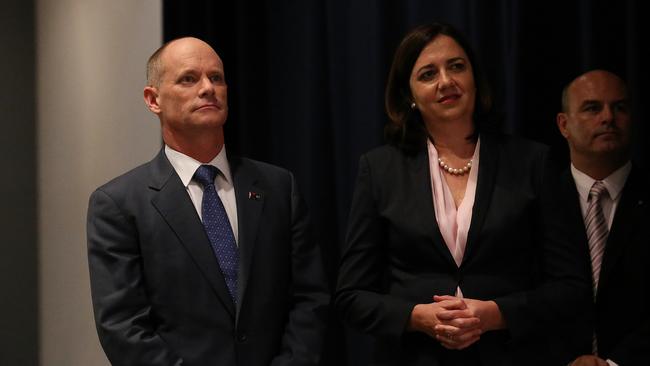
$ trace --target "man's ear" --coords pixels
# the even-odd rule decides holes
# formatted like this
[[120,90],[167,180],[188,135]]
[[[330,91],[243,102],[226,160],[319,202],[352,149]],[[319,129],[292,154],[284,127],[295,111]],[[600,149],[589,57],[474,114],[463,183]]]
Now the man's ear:
[[561,134],[566,138],[568,137],[568,131],[566,127],[568,119],[568,117],[565,112],[561,112],[557,114],[556,118],[556,122],[558,127]]
[[158,89],[152,86],[146,86],[143,93],[145,103],[150,110],[155,114],[159,114],[161,110],[158,101]]

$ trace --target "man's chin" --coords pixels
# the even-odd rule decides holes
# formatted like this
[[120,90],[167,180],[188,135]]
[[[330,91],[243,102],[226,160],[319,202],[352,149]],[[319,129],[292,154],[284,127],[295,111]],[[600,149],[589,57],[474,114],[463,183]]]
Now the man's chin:
[[616,155],[620,155],[627,154],[628,150],[627,145],[617,141],[613,141],[599,144],[594,150],[594,153],[601,155],[605,158],[609,156]]
[[195,119],[191,123],[191,125],[201,128],[206,127],[219,127],[223,126],[226,122],[226,117],[222,114],[217,114],[213,115],[205,115]]

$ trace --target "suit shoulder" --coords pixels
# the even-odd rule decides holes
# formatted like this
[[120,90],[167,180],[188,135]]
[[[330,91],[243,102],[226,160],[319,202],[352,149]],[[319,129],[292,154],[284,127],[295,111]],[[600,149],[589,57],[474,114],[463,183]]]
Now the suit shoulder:
[[94,192],[102,192],[110,196],[115,199],[121,197],[128,197],[139,194],[137,192],[143,187],[147,187],[151,176],[150,169],[151,162],[148,162],[134,168],[114,178],[97,188]]
[[412,170],[418,171],[426,166],[427,153],[426,149],[422,149],[413,155],[408,154],[397,147],[392,145],[383,145],[372,149],[361,156],[358,163],[357,176],[358,178],[366,176],[373,181],[384,183],[393,184],[392,179],[400,179],[404,177]]
[[635,195],[639,197],[642,201],[646,201],[650,198],[650,194],[648,193],[647,186],[650,185],[650,177],[644,167],[636,162],[632,162],[632,168],[623,188],[624,192],[630,192]]
[[371,156],[383,156],[395,154],[401,154],[401,151],[395,146],[387,144],[379,146],[378,146],[371,149],[367,151],[364,155]]
[[506,134],[491,136],[486,136],[487,138],[496,140],[503,149],[509,151],[520,154],[539,155],[546,155],[549,151],[549,147],[542,143],[525,138]]
[[294,185],[295,181],[293,173],[289,170],[285,168],[265,162],[243,157],[235,157],[230,160],[231,171],[238,176],[246,175],[250,176],[254,176],[272,186],[279,187],[290,187]]
[[644,166],[638,162],[634,161],[632,163],[632,168],[630,172],[630,176],[633,176],[635,180],[636,180],[645,184],[650,182],[650,174],[647,169],[646,166]]
[[361,157],[362,160],[366,160],[370,165],[379,164],[385,165],[395,161],[403,159],[407,157],[405,153],[395,146],[391,145],[383,145],[372,149],[363,154]]
[[240,166],[243,168],[252,168],[257,170],[266,175],[280,176],[281,175],[291,175],[292,173],[288,169],[275,165],[265,162],[249,158],[241,157],[236,157],[231,163],[231,165]]
[[518,171],[531,169],[540,171],[533,174],[535,174],[543,172],[550,172],[560,170],[550,158],[550,150],[548,146],[541,143],[517,136],[505,135],[486,136],[485,141],[488,145],[495,146],[497,148],[480,149],[483,151],[499,151],[499,159],[502,164],[509,169],[514,169]]

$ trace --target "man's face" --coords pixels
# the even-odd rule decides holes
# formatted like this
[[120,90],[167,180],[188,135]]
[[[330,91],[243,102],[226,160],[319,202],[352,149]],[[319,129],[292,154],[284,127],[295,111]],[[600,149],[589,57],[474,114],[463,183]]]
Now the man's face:
[[213,49],[207,44],[200,40],[193,38],[184,38],[169,44],[161,56],[162,72],[159,86],[153,88],[154,102],[148,102],[150,109],[160,117],[163,129],[167,129],[171,132],[189,133],[203,131],[207,128],[221,128],[224,124],[228,115],[227,96],[227,90],[222,61]]
[[593,158],[603,157],[607,154],[618,154],[627,152],[630,142],[630,118],[626,88],[623,81],[615,75],[605,71],[598,70],[587,73],[577,79],[568,88],[568,110],[558,114],[557,121],[561,133],[567,139],[572,157]]

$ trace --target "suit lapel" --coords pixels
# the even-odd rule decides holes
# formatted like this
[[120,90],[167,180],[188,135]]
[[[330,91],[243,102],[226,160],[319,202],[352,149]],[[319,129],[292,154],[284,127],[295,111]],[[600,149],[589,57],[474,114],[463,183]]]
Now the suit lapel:
[[234,319],[235,308],[222,275],[217,261],[201,222],[183,184],[164,154],[163,149],[152,163],[152,181],[149,188],[158,192],[152,199],[153,205],[174,232],[180,241],[185,247],[207,280],[215,291],[217,296]]
[[581,247],[581,253],[584,254],[582,259],[586,270],[588,270],[590,279],[592,278],[591,259],[589,245],[583,218],[581,207],[579,194],[576,187],[575,181],[571,173],[570,169],[565,169],[559,178],[559,186],[557,190],[558,197],[556,197],[556,201],[561,203],[560,208],[561,208],[569,239],[573,244]]
[[261,213],[264,206],[265,198],[265,191],[258,181],[259,172],[251,164],[237,157],[233,157],[229,161],[232,173],[237,205],[239,249],[238,291],[237,314],[239,314],[239,310],[244,299],[248,283],[255,245],[257,241],[257,236],[260,220]]
[[584,225],[584,220],[580,206],[580,198],[572,175],[569,169],[565,169],[561,174],[559,181],[558,195],[557,200],[564,203],[561,207],[565,212],[566,218],[569,220],[567,224],[571,229],[572,238],[578,242],[585,244],[585,248],[589,254],[589,250],[588,239],[586,233],[586,229]]
[[498,166],[498,153],[496,143],[490,135],[481,135],[478,178],[477,183],[470,227],[468,233],[467,241],[463,261],[464,264],[466,261],[476,249],[476,243],[484,223],[492,198]]
[[[614,218],[608,238],[601,268],[599,288],[607,287],[612,278],[612,274],[615,270],[618,261],[621,257],[632,240],[634,234],[637,229],[648,223],[641,222],[643,210],[646,203],[643,196],[643,192],[644,187],[640,187],[638,178],[632,170],[623,189],[619,204],[614,214]],[[602,291],[598,291],[599,296]]]
[[425,148],[420,150],[420,152],[409,160],[411,179],[415,187],[411,187],[413,194],[409,193],[407,197],[413,197],[415,209],[413,212],[422,213],[415,216],[419,221],[419,224],[422,229],[432,241],[434,246],[445,259],[454,271],[457,268],[454,260],[443,238],[438,225],[433,204],[433,195],[431,183],[431,175],[427,149],[425,144]]

